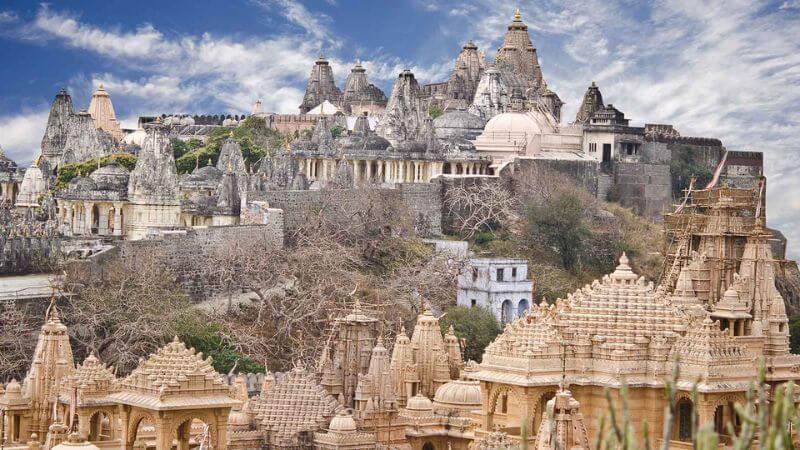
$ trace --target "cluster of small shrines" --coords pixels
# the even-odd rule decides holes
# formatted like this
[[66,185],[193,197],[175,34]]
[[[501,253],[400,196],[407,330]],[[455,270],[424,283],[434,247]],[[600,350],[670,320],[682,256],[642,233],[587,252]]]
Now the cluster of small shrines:
[[48,309],[29,371],[22,383],[11,381],[0,391],[1,444],[8,449],[136,449],[263,449],[506,449],[524,445],[539,449],[591,449],[599,434],[598,423],[609,411],[604,391],[609,388],[617,409],[625,385],[634,433],[641,433],[645,422],[655,431],[664,420],[666,402],[665,385],[677,363],[680,367],[669,448],[686,448],[692,437],[693,415],[696,410],[700,425],[711,424],[725,443],[730,440],[728,424],[737,429],[734,404],[744,401],[762,360],[772,396],[780,385],[800,378],[800,356],[790,354],[788,323],[783,300],[775,285],[776,265],[764,226],[763,189],[714,188],[694,190],[666,220],[669,243],[664,274],[656,286],[635,273],[623,253],[614,272],[553,303],[542,302],[506,325],[504,331],[486,348],[481,363],[462,361],[462,342],[451,329],[443,334],[437,317],[427,308],[418,317],[410,338],[402,328],[389,349],[381,339],[379,321],[355,302],[351,313],[332,321],[316,368],[297,367],[286,373],[267,374],[258,393],[250,395],[242,377],[229,380],[214,370],[211,361],[176,339],[151,355],[123,379],[92,355],[75,367],[66,326],[61,322],[55,303]]
[[[573,122],[561,124],[561,99],[547,87],[528,29],[517,10],[491,65],[473,42],[466,43],[456,60],[452,75],[446,82],[420,85],[409,70],[399,73],[389,97],[368,81],[365,68],[357,63],[341,91],[336,85],[329,62],[321,57],[312,69],[299,114],[264,114],[258,101],[250,117],[287,135],[283,148],[268,149],[270,155],[257,162],[246,163],[235,139],[227,140],[216,163],[197,160],[194,172],[177,174],[171,140],[205,140],[219,128],[236,128],[245,116],[193,116],[175,114],[141,117],[137,129],[121,129],[109,94],[102,85],[92,96],[88,109],[75,112],[71,95],[62,89],[53,102],[39,155],[26,170],[0,153],[0,202],[23,208],[37,207],[52,194],[62,234],[69,236],[97,236],[139,239],[168,229],[240,224],[242,207],[247,207],[248,192],[377,186],[390,188],[405,183],[428,183],[437,178],[499,176],[512,162],[526,159],[603,168],[592,191],[603,197],[614,183],[631,179],[622,175],[613,178],[611,164],[660,164],[660,175],[643,177],[632,192],[646,192],[646,215],[658,215],[669,203],[669,181],[663,181],[669,150],[647,148],[683,139],[671,125],[630,126],[623,113],[604,101],[599,88],[592,82]],[[65,186],[54,186],[59,172],[65,165],[98,160],[97,167],[82,170]],[[134,170],[100,159],[121,153],[138,156]],[[723,152],[718,140],[704,140],[703,144]],[[437,107],[444,113],[436,118],[430,113]],[[642,165],[638,172],[654,170]]]

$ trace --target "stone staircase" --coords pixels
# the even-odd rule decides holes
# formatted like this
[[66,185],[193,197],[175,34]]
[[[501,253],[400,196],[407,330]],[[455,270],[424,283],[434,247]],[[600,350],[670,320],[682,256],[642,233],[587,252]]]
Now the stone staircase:
[[608,174],[600,173],[598,177],[597,190],[597,198],[602,200],[606,200],[608,193],[613,185],[614,181],[613,176]]

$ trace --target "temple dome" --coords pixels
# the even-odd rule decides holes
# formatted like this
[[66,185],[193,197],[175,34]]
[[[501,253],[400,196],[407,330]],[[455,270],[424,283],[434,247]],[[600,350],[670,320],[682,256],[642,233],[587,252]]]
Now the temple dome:
[[455,137],[469,139],[473,139],[480,135],[483,129],[485,124],[484,120],[477,116],[465,111],[449,111],[433,120],[433,124],[437,138],[450,138]]
[[12,160],[6,156],[2,148],[0,146],[0,172],[11,172],[16,171],[17,167],[17,163]]
[[89,177],[95,182],[98,188],[103,189],[119,189],[126,190],[130,172],[125,168],[115,163],[111,163],[98,169],[91,173]]
[[357,430],[355,421],[351,415],[344,411],[341,411],[335,416],[331,419],[329,427],[329,431],[334,432],[346,433],[353,432]]
[[484,130],[484,134],[506,135],[525,134],[529,140],[534,136],[553,131],[543,113],[536,111],[530,111],[525,113],[513,112],[502,113],[489,120]]
[[223,174],[221,170],[212,165],[208,165],[194,170],[189,176],[188,179],[190,181],[217,181],[221,179]]
[[66,441],[59,444],[52,448],[52,450],[98,450],[100,448],[90,443],[76,433],[71,433],[68,437]]
[[432,411],[433,407],[432,401],[423,395],[418,393],[418,394],[408,400],[406,407],[406,409],[414,411]]
[[442,406],[451,407],[480,407],[482,399],[480,386],[478,381],[464,380],[454,380],[439,387],[436,392],[434,398],[434,403]]

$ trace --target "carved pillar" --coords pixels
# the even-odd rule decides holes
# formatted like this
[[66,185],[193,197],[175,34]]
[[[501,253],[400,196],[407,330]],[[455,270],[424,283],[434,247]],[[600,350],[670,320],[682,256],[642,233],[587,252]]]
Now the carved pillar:
[[114,227],[113,234],[116,236],[121,236],[122,234],[122,203],[114,203]]
[[91,433],[91,428],[90,417],[86,411],[79,411],[78,414],[78,433],[82,436],[87,437],[87,441]]
[[172,448],[172,442],[171,421],[163,416],[161,412],[158,417],[156,417],[154,425],[155,429],[156,445],[156,449],[168,449]]
[[379,160],[377,162],[377,180],[380,184],[384,181],[383,176],[384,178],[384,162]]
[[369,183],[372,181],[372,161],[370,160],[365,160],[366,168],[366,182]]
[[129,423],[130,417],[130,406],[124,405],[119,405],[118,407],[119,423],[121,427],[120,434],[120,439],[122,450],[132,450],[135,436],[131,436],[130,429],[131,424]]
[[109,219],[110,205],[104,204],[98,205],[98,234],[102,236],[108,235],[110,231],[108,227]]

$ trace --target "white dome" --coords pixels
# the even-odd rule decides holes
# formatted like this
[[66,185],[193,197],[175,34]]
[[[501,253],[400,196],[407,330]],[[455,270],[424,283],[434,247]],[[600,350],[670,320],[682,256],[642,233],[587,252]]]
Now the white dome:
[[534,136],[546,133],[550,133],[554,131],[546,117],[541,113],[537,111],[531,111],[524,113],[514,112],[502,113],[492,118],[485,126],[484,133],[497,135],[504,134],[508,135],[525,134],[528,140]]
[[193,118],[193,117],[187,115],[181,119],[181,123],[180,124],[184,126],[188,126],[195,125],[195,121]]
[[480,407],[482,400],[480,385],[478,381],[460,380],[455,380],[444,384],[437,389],[434,398],[434,403],[444,406],[467,407]]
[[406,409],[414,411],[428,411],[432,410],[433,406],[431,401],[426,397],[418,393],[418,394],[408,400],[406,407]]
[[356,424],[352,416],[346,412],[342,411],[332,418],[330,422],[329,430],[342,433],[356,432]]
[[140,128],[128,134],[123,137],[123,142],[128,145],[135,145],[141,147],[143,144],[147,134],[145,130]]

